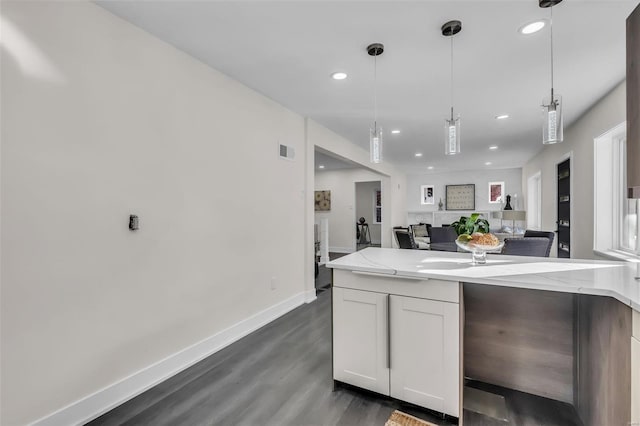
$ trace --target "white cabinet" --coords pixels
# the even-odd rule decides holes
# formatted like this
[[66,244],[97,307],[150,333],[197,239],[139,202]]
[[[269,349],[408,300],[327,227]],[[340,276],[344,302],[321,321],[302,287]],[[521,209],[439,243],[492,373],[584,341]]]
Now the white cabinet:
[[[343,382],[454,416],[460,417],[460,313],[457,301],[459,283],[438,281],[399,281],[395,279],[370,276],[337,274],[334,270],[333,306],[333,357],[334,379]],[[376,291],[346,288],[350,285],[361,288],[367,280]],[[448,301],[423,298],[431,293],[445,296]],[[390,294],[398,289],[403,295]]]
[[334,379],[383,394],[389,395],[388,340],[388,295],[378,293],[340,288],[333,288],[333,351]]
[[391,358],[390,393],[392,397],[454,416],[459,418],[459,304],[399,296],[391,296],[390,318],[390,338]]

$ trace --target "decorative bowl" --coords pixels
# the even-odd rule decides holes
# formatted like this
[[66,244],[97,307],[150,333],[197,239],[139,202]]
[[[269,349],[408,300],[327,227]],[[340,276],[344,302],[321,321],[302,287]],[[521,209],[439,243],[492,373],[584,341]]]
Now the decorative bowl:
[[502,248],[504,246],[504,242],[500,242],[499,244],[490,246],[488,245],[481,245],[473,243],[472,241],[468,242],[462,242],[456,239],[456,245],[463,250],[467,251],[472,253],[472,264],[477,265],[486,263],[486,252],[499,252]]

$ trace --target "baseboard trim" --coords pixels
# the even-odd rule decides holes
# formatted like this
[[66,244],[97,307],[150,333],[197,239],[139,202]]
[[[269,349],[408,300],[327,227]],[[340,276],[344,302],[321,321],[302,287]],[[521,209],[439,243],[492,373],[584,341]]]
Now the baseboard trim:
[[329,247],[329,252],[342,253],[347,253],[347,254],[355,252],[354,248],[348,247]]
[[310,292],[301,292],[283,301],[261,311],[207,338],[98,391],[50,414],[32,423],[35,426],[63,426],[83,424],[90,421],[180,372],[231,344],[245,336],[303,304],[312,302],[316,298],[314,289],[312,299]]
[[305,303],[307,303],[307,304],[315,301],[316,300],[317,300],[316,290],[315,288],[312,290],[310,290],[305,293]]

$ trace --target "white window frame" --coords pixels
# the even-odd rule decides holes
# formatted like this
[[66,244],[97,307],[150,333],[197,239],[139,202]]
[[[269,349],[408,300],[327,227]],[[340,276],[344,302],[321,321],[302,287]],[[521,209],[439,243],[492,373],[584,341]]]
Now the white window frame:
[[630,259],[639,257],[639,253],[622,245],[624,203],[626,202],[626,121],[594,139],[594,252],[602,256],[618,259]]

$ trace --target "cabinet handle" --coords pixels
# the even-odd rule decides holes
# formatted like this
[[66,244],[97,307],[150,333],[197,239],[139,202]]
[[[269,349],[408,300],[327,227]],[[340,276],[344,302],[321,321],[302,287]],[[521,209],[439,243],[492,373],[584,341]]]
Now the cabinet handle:
[[391,295],[387,294],[387,368],[391,370],[391,308],[390,304],[392,300],[390,299]]

